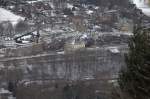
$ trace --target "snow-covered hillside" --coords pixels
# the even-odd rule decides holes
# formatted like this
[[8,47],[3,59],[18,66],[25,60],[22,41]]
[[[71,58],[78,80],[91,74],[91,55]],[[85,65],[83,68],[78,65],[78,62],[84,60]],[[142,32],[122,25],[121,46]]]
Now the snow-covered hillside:
[[6,21],[10,21],[14,26],[19,20],[23,20],[24,18],[20,16],[14,14],[8,10],[4,9],[5,8],[0,8],[0,22]]

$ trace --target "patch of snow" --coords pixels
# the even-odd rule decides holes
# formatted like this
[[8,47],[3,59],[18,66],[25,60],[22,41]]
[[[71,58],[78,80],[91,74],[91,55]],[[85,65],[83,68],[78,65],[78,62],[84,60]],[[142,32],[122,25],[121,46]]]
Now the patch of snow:
[[13,6],[9,6],[9,8],[13,9],[15,7]]
[[97,25],[93,26],[94,29],[100,29],[101,27]]
[[31,1],[25,1],[30,4],[42,1],[44,0],[33,0]]
[[24,85],[27,86],[32,83],[31,81],[28,81],[24,82]]
[[12,93],[7,90],[3,88],[0,89],[0,94],[10,94]]
[[108,83],[113,83],[117,82],[117,80],[109,80]]
[[148,16],[150,16],[150,8],[141,8],[144,14]]
[[25,80],[18,83],[25,85],[23,86],[29,86],[31,84],[35,84],[42,85],[43,83],[43,81],[41,80],[32,81],[30,80]]
[[133,36],[133,33],[129,32],[123,32],[122,34],[130,36]]
[[87,80],[91,80],[95,78],[92,76],[86,76],[82,79]]
[[115,87],[119,86],[118,82],[115,78],[114,80],[109,80],[108,83],[110,83],[114,85]]
[[81,39],[83,39],[88,38],[87,34],[83,34],[81,37]]
[[12,38],[8,37],[4,38],[5,42],[6,41],[12,40]]
[[22,41],[22,43],[31,43],[28,41]]
[[27,35],[27,36],[20,37],[23,39],[28,39],[32,37],[31,35]]
[[68,15],[63,15],[64,18],[68,17],[66,16]]
[[142,10],[145,15],[150,16],[150,7],[148,6],[148,2],[145,1],[147,0],[133,0],[133,3],[136,4],[137,7]]
[[91,10],[89,10],[85,12],[90,15],[91,14],[95,12]]
[[110,13],[117,12],[117,10],[109,10],[104,13]]
[[35,34],[33,35],[37,35],[37,31],[35,31],[31,33]]
[[57,52],[57,54],[64,54],[66,52],[63,51],[61,52]]
[[145,1],[146,0],[133,0],[133,3],[136,4],[137,7],[145,7],[146,6]]
[[14,14],[8,10],[4,9],[5,8],[0,8],[0,14],[1,12],[0,17],[0,22],[9,21],[14,25],[18,23],[19,20],[24,20],[24,18],[20,16]]
[[73,46],[75,43],[75,39],[73,39],[71,43]]
[[67,8],[73,9],[71,8],[75,7],[71,4],[67,3]]
[[96,9],[96,10],[100,8],[97,6],[96,5],[94,9]]
[[108,50],[113,53],[120,53],[119,49],[116,47],[108,47]]
[[49,2],[49,4],[53,10],[55,8],[54,4],[51,2]]

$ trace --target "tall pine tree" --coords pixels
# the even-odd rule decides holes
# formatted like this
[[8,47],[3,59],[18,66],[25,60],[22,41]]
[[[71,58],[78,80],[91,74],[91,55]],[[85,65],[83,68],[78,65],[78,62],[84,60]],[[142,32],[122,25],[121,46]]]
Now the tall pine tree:
[[129,50],[128,54],[125,55],[126,68],[122,69],[119,76],[119,84],[122,90],[127,93],[134,99],[150,99],[150,33],[150,29],[146,29],[140,28],[135,27],[134,29],[134,33],[129,43]]

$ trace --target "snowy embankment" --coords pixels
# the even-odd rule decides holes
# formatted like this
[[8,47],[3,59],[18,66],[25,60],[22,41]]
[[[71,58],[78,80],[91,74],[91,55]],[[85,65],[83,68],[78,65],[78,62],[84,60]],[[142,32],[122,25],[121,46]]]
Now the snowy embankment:
[[136,4],[137,7],[142,10],[145,15],[150,16],[150,6],[148,5],[148,1],[144,0],[133,0],[133,3]]
[[24,20],[24,18],[20,16],[14,14],[10,11],[3,8],[0,8],[0,23],[5,21],[9,21],[14,25],[20,20]]

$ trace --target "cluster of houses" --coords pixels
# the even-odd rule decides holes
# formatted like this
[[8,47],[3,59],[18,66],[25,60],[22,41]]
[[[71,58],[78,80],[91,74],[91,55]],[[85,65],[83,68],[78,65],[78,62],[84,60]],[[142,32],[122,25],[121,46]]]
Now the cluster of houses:
[[[117,5],[111,7],[107,6],[98,6],[94,4],[90,3],[86,4],[82,2],[85,0],[15,0],[17,3],[9,3],[9,5],[5,4],[0,10],[1,14],[0,14],[0,55],[3,55],[2,51],[7,55],[0,57],[1,58],[17,57],[19,58],[24,57],[33,59],[37,57],[44,59],[43,61],[50,60],[50,58],[46,59],[42,58],[42,56],[56,52],[58,55],[64,51],[63,55],[71,54],[76,51],[82,49],[88,48],[95,53],[95,50],[99,50],[96,48],[100,48],[101,53],[97,54],[107,55],[106,49],[110,51],[112,55],[118,55],[118,53],[121,53],[120,50],[126,48],[127,43],[130,36],[129,32],[131,33],[133,25],[133,20],[126,17],[122,13],[126,10],[121,8]],[[3,97],[8,96],[12,97],[12,93],[4,89],[0,89],[0,96]],[[93,59],[90,59],[87,66],[94,66],[89,62]],[[26,62],[21,64],[29,65]],[[94,58],[95,58],[96,54],[93,54]],[[103,62],[106,63],[107,58]],[[34,63],[38,62],[36,59]],[[2,48],[6,48],[5,50],[1,49]],[[49,63],[44,66],[48,66]],[[103,66],[105,69],[105,64]],[[8,2],[11,0],[7,0]],[[52,57],[52,59],[56,57]],[[118,61],[118,57],[116,60]],[[82,58],[80,61],[82,62]],[[60,66],[62,67],[62,63]],[[104,56],[101,57],[104,58]]]
[[[2,36],[5,34],[4,36],[10,38],[10,40],[13,40],[14,44],[23,43],[27,44],[29,43],[36,42],[36,43],[44,41],[42,40],[46,40],[45,42],[53,41],[57,41],[57,38],[65,39],[67,45],[69,41],[68,38],[73,38],[72,42],[75,40],[74,39],[78,38],[75,43],[70,43],[74,45],[75,45],[77,41],[82,47],[83,43],[84,42],[78,41],[79,37],[84,35],[84,34],[88,35],[87,39],[86,40],[88,41],[84,41],[85,46],[87,45],[94,45],[96,40],[93,36],[93,34],[95,38],[95,33],[110,32],[117,32],[121,31],[125,32],[132,31],[133,23],[132,19],[126,18],[126,17],[122,15],[122,10],[125,10],[116,5],[114,5],[114,6],[110,8],[106,6],[98,6],[94,4],[90,3],[86,4],[85,3],[81,3],[81,0],[28,0],[24,1],[21,0],[19,4],[17,5],[9,5],[4,8],[0,8],[0,10],[5,10],[3,11],[10,12],[7,15],[12,14],[17,17],[12,18],[14,19],[8,18],[6,16],[6,21],[0,20],[0,30],[3,25],[4,22],[5,24],[5,33],[4,31],[3,33],[4,29],[0,31]],[[3,13],[2,15],[1,13],[0,17],[4,17]],[[9,26],[8,22],[12,23]],[[10,27],[16,27],[12,29]],[[87,44],[87,42],[90,42],[90,44]],[[6,28],[6,24],[7,26],[9,28]],[[52,43],[54,42],[49,42]]]

